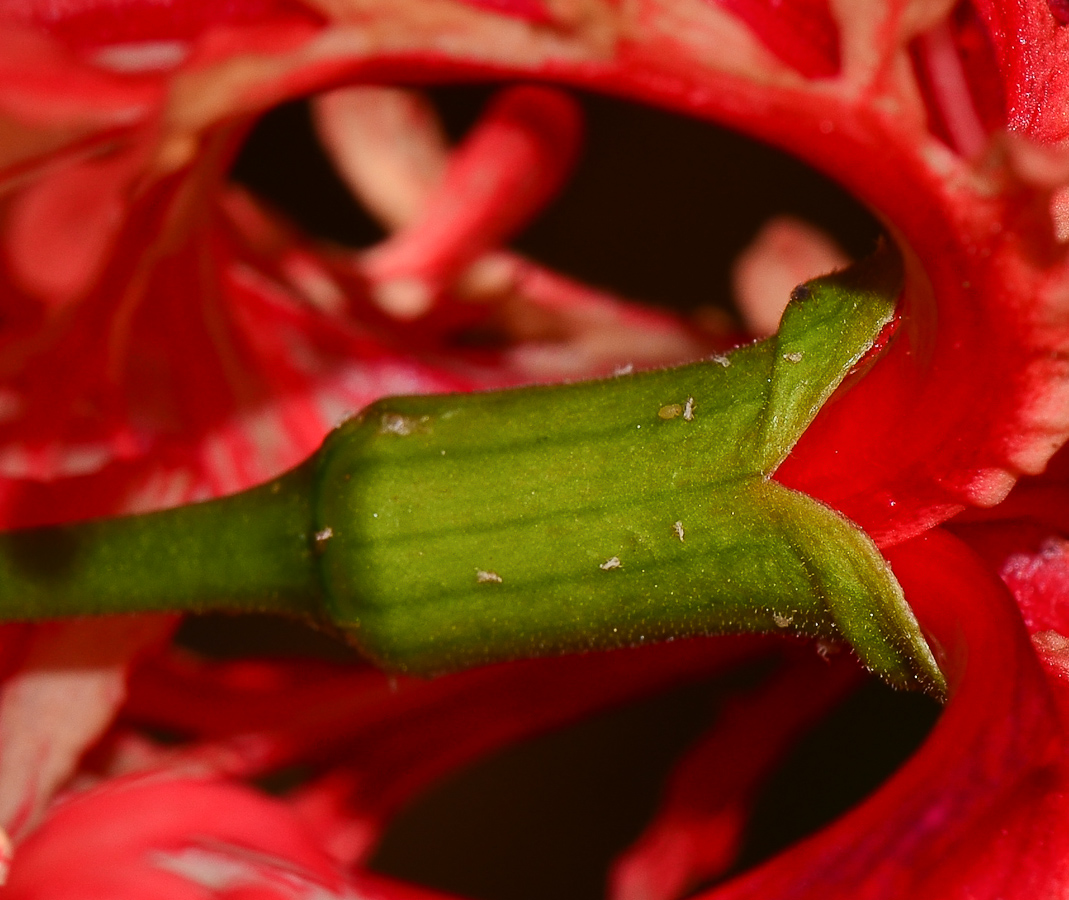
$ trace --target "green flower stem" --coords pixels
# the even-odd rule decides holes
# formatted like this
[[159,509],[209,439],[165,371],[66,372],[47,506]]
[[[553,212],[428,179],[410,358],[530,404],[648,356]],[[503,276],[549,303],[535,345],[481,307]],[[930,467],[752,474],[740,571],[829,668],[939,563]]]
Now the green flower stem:
[[849,641],[869,667],[893,684],[942,694],[944,681],[892,574],[870,539],[837,512],[769,478],[825,401],[870,348],[892,316],[900,271],[885,255],[796,290],[777,337],[696,365],[579,384],[482,394],[393,398],[377,402],[332,433],[314,459],[272,483],[234,497],[151,515],[9,534],[0,553],[0,603],[8,619],[149,609],[267,611],[299,616],[341,631],[369,657],[394,670],[433,673],[499,660],[712,633],[775,632]]
[[270,483],[227,498],[154,513],[18,531],[0,535],[0,615],[9,621],[141,611],[236,612],[270,612],[299,617],[313,616],[324,598],[311,533],[316,487],[316,466],[314,458]]

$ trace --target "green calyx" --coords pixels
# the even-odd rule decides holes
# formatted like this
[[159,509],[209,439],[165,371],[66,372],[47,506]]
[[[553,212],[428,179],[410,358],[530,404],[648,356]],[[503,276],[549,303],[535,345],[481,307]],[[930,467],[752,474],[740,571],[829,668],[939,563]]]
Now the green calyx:
[[847,640],[871,670],[893,684],[941,694],[943,679],[892,574],[870,539],[835,511],[769,478],[833,391],[870,348],[893,314],[898,288],[897,266],[882,257],[796,290],[777,337],[695,365],[561,387],[542,387],[488,394],[392,398],[375,403],[328,438],[321,452],[316,530],[328,535],[320,558],[331,616],[367,654],[389,668],[434,673],[503,659],[729,632],[775,632]]
[[153,609],[275,611],[339,629],[372,659],[393,670],[434,673],[500,660],[714,633],[773,632],[848,641],[869,668],[891,683],[941,696],[946,685],[892,574],[870,539],[837,512],[770,479],[828,397],[868,351],[893,314],[900,279],[897,261],[882,255],[796,290],[776,337],[694,365],[579,384],[480,394],[391,398],[379,401],[329,435],[316,456],[278,481],[232,497],[161,513],[4,535],[0,547],[0,614],[12,619]]

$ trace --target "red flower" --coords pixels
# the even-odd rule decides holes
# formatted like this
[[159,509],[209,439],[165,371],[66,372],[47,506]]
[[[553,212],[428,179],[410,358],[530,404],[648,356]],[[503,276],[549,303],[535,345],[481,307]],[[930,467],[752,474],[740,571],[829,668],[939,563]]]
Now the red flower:
[[[253,117],[279,100],[348,83],[490,77],[534,79],[610,91],[715,120],[780,145],[833,175],[882,217],[906,260],[903,328],[878,363],[823,411],[776,478],[843,511],[884,547],[947,672],[952,700],[922,752],[859,809],[771,862],[717,890],[725,897],[1059,897],[1066,887],[1066,539],[1061,462],[1048,463],[1069,436],[1066,309],[1069,305],[1066,20],[1065,4],[1025,0],[1005,9],[994,3],[653,0],[630,6],[600,2],[236,3],[9,5],[0,13],[0,312],[0,521],[9,528],[187,502],[259,483],[304,457],[340,418],[383,393],[453,390],[608,373],[620,364],[659,365],[706,353],[718,340],[672,318],[620,303],[500,248],[561,183],[576,152],[580,123],[568,96],[548,87],[507,89],[458,148],[447,150],[426,107],[409,91],[354,87],[318,99],[319,129],[342,174],[392,236],[362,254],[317,246],[225,180],[225,171]],[[352,875],[396,805],[434,778],[503,742],[757,652],[766,642],[691,643],[573,659],[520,663],[399,687],[367,669],[194,663],[162,648],[172,623],[158,619],[6,628],[0,648],[0,814],[16,844],[8,891],[14,897],[83,895],[205,897],[405,896],[406,889]],[[790,651],[779,675],[741,700],[685,765],[650,833],[615,869],[616,897],[669,897],[725,870],[733,859],[755,786],[797,731],[845,690],[855,674],[847,663],[817,672]],[[267,800],[239,782],[298,760],[312,760],[323,774],[284,800]],[[503,335],[494,352],[461,349],[458,333],[491,322]],[[167,751],[140,734],[144,724],[182,728],[191,742]],[[747,752],[741,735],[757,729],[767,753]],[[739,764],[730,779],[708,764],[710,755]]]

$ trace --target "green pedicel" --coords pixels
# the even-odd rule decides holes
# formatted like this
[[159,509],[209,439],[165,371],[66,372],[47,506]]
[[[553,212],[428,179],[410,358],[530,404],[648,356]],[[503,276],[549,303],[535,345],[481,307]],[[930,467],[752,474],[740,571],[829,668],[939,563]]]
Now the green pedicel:
[[945,683],[892,574],[870,539],[837,512],[769,479],[830,394],[867,351],[893,314],[899,269],[884,256],[796,290],[777,337],[695,365],[586,383],[480,394],[391,398],[379,401],[333,432],[313,459],[274,482],[239,495],[168,512],[0,535],[0,601],[9,620],[149,609],[267,611],[299,616],[342,631],[368,656],[391,670],[434,673],[500,660],[702,634],[772,632],[848,640],[868,667],[894,685],[942,695]]

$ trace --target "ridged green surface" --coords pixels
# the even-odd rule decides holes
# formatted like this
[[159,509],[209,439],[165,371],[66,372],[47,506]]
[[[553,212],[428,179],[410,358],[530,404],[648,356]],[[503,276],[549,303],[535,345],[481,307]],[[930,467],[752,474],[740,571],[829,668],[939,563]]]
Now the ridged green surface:
[[849,278],[824,279],[796,292],[777,338],[696,365],[575,385],[476,395],[394,398],[377,402],[332,435],[323,447],[316,527],[331,532],[320,558],[334,619],[370,657],[391,668],[432,673],[509,658],[713,633],[778,632],[848,638],[868,665],[892,683],[939,692],[942,679],[892,575],[869,538],[835,512],[768,479],[835,387],[869,348],[893,312],[895,290],[856,270]]

